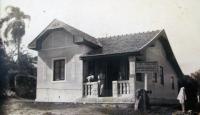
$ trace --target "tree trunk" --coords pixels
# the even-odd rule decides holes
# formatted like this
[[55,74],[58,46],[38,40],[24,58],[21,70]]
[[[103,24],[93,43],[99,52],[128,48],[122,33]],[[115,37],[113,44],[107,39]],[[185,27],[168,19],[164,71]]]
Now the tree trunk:
[[18,38],[17,47],[17,62],[19,66],[20,58],[20,42]]

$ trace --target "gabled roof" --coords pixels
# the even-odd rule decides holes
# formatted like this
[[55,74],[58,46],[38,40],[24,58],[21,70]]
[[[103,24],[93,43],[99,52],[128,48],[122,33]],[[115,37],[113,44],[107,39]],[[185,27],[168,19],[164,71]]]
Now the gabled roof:
[[[119,55],[128,54],[138,54],[148,46],[154,41],[159,39],[161,42],[163,46],[166,53],[166,56],[169,61],[173,67],[176,71],[176,73],[180,76],[184,75],[183,74],[180,68],[174,55],[164,30],[159,30],[148,32],[138,33],[119,36],[115,36],[103,38],[99,38],[97,39],[75,28],[55,19],[55,20],[50,23],[34,40],[30,43],[28,47],[31,49],[37,50],[39,46],[38,47],[38,42],[40,43],[42,39],[46,38],[41,36],[43,36],[54,30],[59,29],[63,29],[72,34],[73,36],[78,37],[77,42],[75,43],[79,44],[83,43],[90,46],[94,48],[93,50],[82,56],[80,57],[83,59],[95,57],[107,56],[111,56],[121,54]],[[79,37],[80,37],[82,38],[80,40]]]
[[89,57],[103,55],[108,55],[117,54],[133,52],[137,52],[144,48],[149,43],[157,37],[162,30],[155,30],[157,31],[146,32],[134,34],[131,34],[119,36],[115,36],[103,38],[101,38],[97,39],[101,42],[102,46],[102,48],[98,50],[92,50],[92,51],[88,53],[81,57]]
[[97,50],[93,50],[82,56],[81,58],[84,59],[96,57],[112,56],[121,55],[138,54],[150,45],[156,40],[160,40],[164,48],[166,54],[166,58],[170,61],[169,62],[177,73],[178,77],[182,77],[183,75],[183,74],[174,55],[168,40],[166,34],[164,30],[155,30],[157,31],[146,32],[133,34],[118,36],[109,37],[103,38],[101,38],[97,39],[101,42],[102,46],[103,47]]
[[37,43],[39,40],[45,38],[41,36],[45,35],[47,33],[52,31],[53,30],[59,29],[63,29],[67,31],[73,35],[77,37],[82,37],[84,41],[84,43],[91,44],[92,44],[93,48],[94,47],[100,48],[102,46],[100,42],[95,38],[75,28],[67,24],[66,24],[63,22],[56,19],[54,19],[39,35],[27,46],[31,49],[35,49],[36,51],[37,47]]

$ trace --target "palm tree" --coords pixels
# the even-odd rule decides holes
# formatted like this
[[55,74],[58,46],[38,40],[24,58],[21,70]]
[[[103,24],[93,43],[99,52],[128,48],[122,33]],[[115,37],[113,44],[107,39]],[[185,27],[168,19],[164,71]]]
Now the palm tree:
[[[6,27],[4,31],[3,32],[3,33],[6,39],[7,37],[8,39],[8,35],[11,34],[12,41],[17,48],[17,62],[21,61],[20,60],[19,57],[20,59],[20,47],[22,39],[23,35],[24,37],[25,31],[25,23],[26,25],[25,21],[26,19],[30,20],[30,16],[25,14],[20,9],[20,8],[12,6],[7,6],[6,8],[7,14],[8,15],[1,19],[0,20],[0,29],[2,28],[3,24],[6,24]],[[5,23],[6,22],[8,23]]]

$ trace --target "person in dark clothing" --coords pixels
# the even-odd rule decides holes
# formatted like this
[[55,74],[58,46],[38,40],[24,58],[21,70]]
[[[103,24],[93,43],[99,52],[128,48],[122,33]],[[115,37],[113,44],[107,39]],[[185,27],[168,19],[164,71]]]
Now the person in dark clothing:
[[143,89],[140,89],[136,91],[136,95],[135,108],[136,112],[138,110],[142,112],[148,110],[146,109],[150,109],[149,98],[147,93],[149,93],[147,91]]

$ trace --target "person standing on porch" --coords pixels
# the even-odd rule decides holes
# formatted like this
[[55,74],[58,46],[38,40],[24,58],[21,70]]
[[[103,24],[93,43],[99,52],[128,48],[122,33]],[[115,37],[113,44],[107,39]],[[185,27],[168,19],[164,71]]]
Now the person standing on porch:
[[94,75],[90,73],[87,77],[88,78],[86,78],[88,82],[90,82],[94,80]]
[[123,73],[119,72],[119,76],[118,80],[121,81],[123,79],[122,74]]
[[103,72],[100,72],[98,76],[98,80],[99,88],[99,95],[102,96],[103,96],[104,89],[105,77],[103,74]]
[[185,88],[183,87],[182,86],[177,97],[177,100],[178,98],[180,105],[181,103],[182,111],[183,112],[185,112],[185,104],[184,106],[186,98]]

